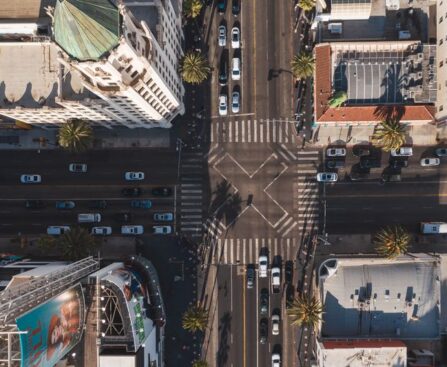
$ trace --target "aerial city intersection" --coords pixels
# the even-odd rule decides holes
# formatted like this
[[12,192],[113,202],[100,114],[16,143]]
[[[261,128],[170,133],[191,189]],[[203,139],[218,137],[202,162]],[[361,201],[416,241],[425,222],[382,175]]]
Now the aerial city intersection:
[[0,366],[153,367],[286,367],[447,366],[447,211],[447,65],[447,2],[431,0],[301,0],[283,1],[261,0],[0,0]]

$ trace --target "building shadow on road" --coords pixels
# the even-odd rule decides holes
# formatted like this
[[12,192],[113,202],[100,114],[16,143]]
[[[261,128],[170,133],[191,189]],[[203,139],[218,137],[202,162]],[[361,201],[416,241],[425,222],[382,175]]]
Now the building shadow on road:
[[220,318],[219,333],[219,344],[217,356],[217,367],[225,367],[228,360],[229,342],[228,338],[231,327],[231,316],[229,312],[227,312]]

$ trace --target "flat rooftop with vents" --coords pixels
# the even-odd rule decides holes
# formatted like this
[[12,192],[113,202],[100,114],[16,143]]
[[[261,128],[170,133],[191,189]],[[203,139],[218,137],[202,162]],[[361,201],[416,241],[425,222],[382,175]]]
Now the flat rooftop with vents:
[[364,338],[369,339],[379,338],[400,339],[438,339],[440,335],[440,267],[436,258],[428,256],[416,257],[408,256],[391,261],[380,259],[330,259],[323,263],[319,268],[320,288],[324,309],[321,335],[324,340],[341,338],[356,339]]

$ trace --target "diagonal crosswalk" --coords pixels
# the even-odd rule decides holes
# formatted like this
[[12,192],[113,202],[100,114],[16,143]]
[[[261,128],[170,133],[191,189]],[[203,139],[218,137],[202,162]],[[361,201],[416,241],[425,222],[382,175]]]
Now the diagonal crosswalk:
[[180,205],[179,232],[183,235],[197,238],[202,237],[203,229],[203,184],[204,162],[204,157],[202,152],[183,152],[180,167],[180,181],[178,193],[178,197]]
[[295,121],[270,119],[249,120],[221,121],[216,121],[211,124],[211,143],[295,143]]
[[307,230],[318,230],[320,211],[319,187],[316,179],[316,175],[318,171],[318,167],[320,160],[320,151],[300,151],[297,153],[298,191],[298,228],[300,232]]
[[217,239],[214,244],[212,260],[214,264],[236,264],[240,265],[251,264],[257,264],[261,250],[268,250],[269,258],[272,259],[276,256],[280,256],[283,261],[295,259],[297,248],[297,238],[231,238],[229,239]]

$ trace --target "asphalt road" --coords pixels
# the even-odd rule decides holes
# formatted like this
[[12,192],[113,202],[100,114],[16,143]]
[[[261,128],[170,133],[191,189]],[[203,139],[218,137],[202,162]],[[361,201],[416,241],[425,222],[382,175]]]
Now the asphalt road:
[[[154,212],[174,212],[175,195],[168,197],[154,197],[151,193],[151,189],[157,186],[168,186],[174,189],[177,181],[177,157],[175,153],[167,150],[140,149],[134,150],[93,151],[79,155],[74,155],[59,151],[13,151],[0,151],[0,234],[5,235],[21,233],[26,234],[44,234],[48,225],[76,225],[78,213],[100,212],[103,218],[100,223],[88,224],[88,228],[95,226],[112,226],[112,233],[118,234],[122,225],[128,223],[121,223],[114,218],[117,213],[132,212],[132,217],[129,224],[140,224],[146,227],[146,233],[150,233]],[[39,184],[20,184],[20,174],[40,174],[43,182]],[[131,208],[130,203],[132,199],[150,199],[153,207],[148,210]],[[125,171],[141,171],[145,173],[145,180],[136,182],[125,181],[124,176]],[[140,187],[143,191],[142,195],[136,198],[122,197],[121,190],[125,187]],[[85,173],[73,173],[68,171],[68,164],[74,162],[87,164],[89,170]],[[70,200],[75,202],[75,208],[68,210],[58,210],[55,206],[56,200]],[[44,201],[45,207],[41,209],[25,209],[25,200],[38,199]],[[107,209],[89,209],[89,200],[101,199],[107,201]],[[160,166],[160,160],[165,163]]]
[[[381,167],[372,169],[368,180],[362,181],[350,181],[344,174],[350,172],[353,166],[358,165],[359,158],[353,156],[350,150],[346,159],[346,166],[344,170],[339,171],[340,181],[334,184],[326,184],[326,232],[330,234],[345,233],[373,233],[384,226],[396,224],[405,225],[412,233],[418,233],[421,221],[446,221],[445,206],[447,202],[447,162],[441,159],[441,165],[437,167],[422,167],[419,162],[421,158],[432,155],[433,148],[414,148],[414,155],[408,159],[408,167],[400,169],[402,182],[382,183],[380,179],[382,173],[388,170],[390,155],[384,152],[380,154]],[[323,209],[319,212],[324,216],[324,195],[320,194]]]

